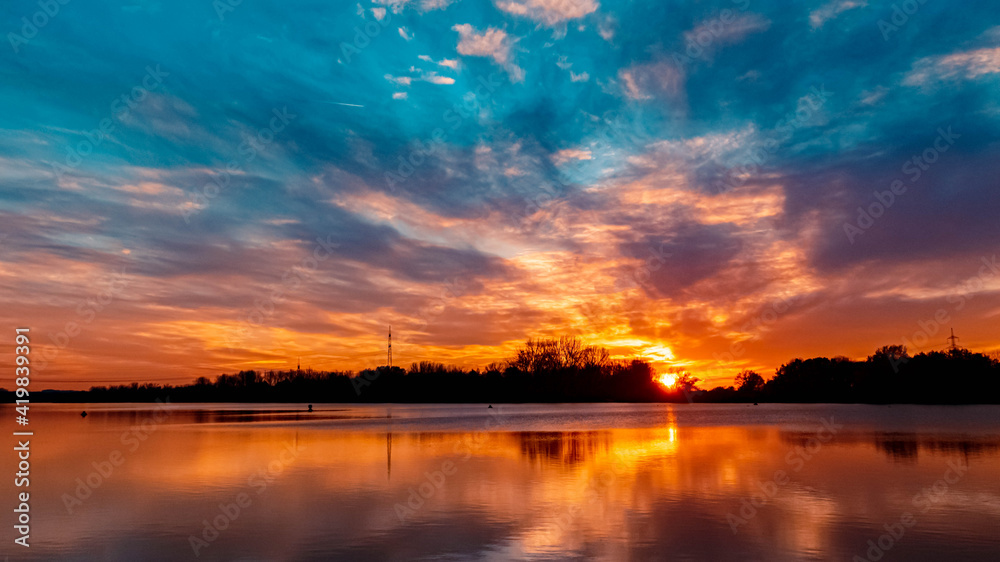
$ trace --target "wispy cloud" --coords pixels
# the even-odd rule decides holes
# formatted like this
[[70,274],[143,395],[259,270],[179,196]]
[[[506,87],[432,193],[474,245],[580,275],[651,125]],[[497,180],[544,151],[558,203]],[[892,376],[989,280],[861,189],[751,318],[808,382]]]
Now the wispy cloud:
[[600,4],[593,0],[497,0],[496,4],[499,9],[514,15],[526,17],[550,27],[583,17],[596,11]]
[[592,160],[592,154],[590,150],[580,149],[563,149],[553,154],[552,161],[558,165],[574,160]]
[[656,97],[676,98],[683,95],[685,77],[682,69],[671,63],[665,62],[658,62],[633,66],[619,71],[619,78],[622,84],[622,88],[627,97],[634,100],[644,100]]
[[813,29],[821,28],[826,22],[835,18],[840,14],[846,11],[853,9],[867,7],[867,0],[834,0],[811,12],[809,16],[810,24]]
[[721,47],[738,43],[751,34],[766,31],[771,25],[770,20],[758,14],[748,13],[743,13],[732,17],[731,21],[724,21],[719,17],[707,19],[684,33],[685,43],[689,45],[696,45],[711,55]]
[[903,83],[912,86],[926,86],[944,81],[973,80],[986,75],[1000,73],[1000,47],[991,47],[944,55],[923,58],[915,62],[912,69],[906,76]]
[[508,73],[512,82],[521,82],[524,78],[524,71],[513,61],[512,50],[513,42],[504,30],[491,27],[481,32],[475,29],[469,24],[459,24],[451,28],[459,33],[459,42],[457,46],[457,51],[460,55],[486,57],[491,58]]
[[424,61],[433,63],[443,67],[449,68],[455,71],[458,67],[458,59],[443,59],[439,61],[434,61],[430,56],[426,55],[419,55],[419,59]]

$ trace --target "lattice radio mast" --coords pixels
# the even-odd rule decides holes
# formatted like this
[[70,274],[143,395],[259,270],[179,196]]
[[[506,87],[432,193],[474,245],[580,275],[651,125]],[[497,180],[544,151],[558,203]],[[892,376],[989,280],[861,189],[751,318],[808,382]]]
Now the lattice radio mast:
[[388,366],[391,370],[392,364],[392,354],[391,331],[391,324],[389,327],[388,337],[387,360]]
[[957,345],[956,343],[959,338],[954,335],[954,331],[952,327],[951,332],[951,336],[947,339],[951,342],[950,345],[950,349],[955,350],[953,349],[957,349]]

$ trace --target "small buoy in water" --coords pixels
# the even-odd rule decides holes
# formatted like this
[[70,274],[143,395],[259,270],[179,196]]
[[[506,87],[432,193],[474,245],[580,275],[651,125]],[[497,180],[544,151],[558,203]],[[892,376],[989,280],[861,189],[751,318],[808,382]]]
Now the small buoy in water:
[[81,413],[81,417],[86,417],[88,415],[86,411],[84,411]]
[[313,407],[310,403],[308,406],[308,411],[311,412],[313,411]]
[[490,406],[489,404],[488,409],[492,409],[493,408],[491,404]]

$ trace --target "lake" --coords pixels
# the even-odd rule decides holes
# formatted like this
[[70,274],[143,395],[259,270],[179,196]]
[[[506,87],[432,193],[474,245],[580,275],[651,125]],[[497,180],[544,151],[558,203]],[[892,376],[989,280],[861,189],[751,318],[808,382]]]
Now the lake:
[[[10,524],[4,553],[16,560],[768,560],[1000,560],[1000,406],[735,405],[645,404],[465,405],[313,405],[262,404],[31,405],[30,549],[14,545]],[[14,522],[16,456],[10,449],[4,456],[7,519]],[[3,412],[15,432],[13,406]]]

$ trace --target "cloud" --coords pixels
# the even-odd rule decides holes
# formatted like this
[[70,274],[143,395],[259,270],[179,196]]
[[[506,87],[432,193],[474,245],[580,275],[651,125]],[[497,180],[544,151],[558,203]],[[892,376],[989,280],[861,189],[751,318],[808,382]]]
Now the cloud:
[[391,9],[393,13],[400,13],[404,9],[411,3],[411,0],[373,0],[373,3],[379,5],[387,7]]
[[683,95],[684,77],[683,71],[675,65],[665,62],[657,62],[633,66],[619,71],[619,79],[622,84],[622,88],[627,97],[634,100],[647,100],[655,97],[676,98]]
[[444,9],[451,5],[455,0],[421,0],[421,7],[424,12],[433,10]]
[[593,0],[498,0],[496,4],[498,8],[508,13],[529,18],[544,25],[551,27],[564,23],[569,20],[580,18],[596,11],[600,4]]
[[869,91],[862,91],[859,101],[862,105],[870,106],[875,105],[882,101],[888,93],[889,89],[883,86],[878,86]]
[[926,57],[919,60],[914,64],[912,69],[903,80],[903,84],[911,86],[929,86],[942,81],[974,80],[985,75],[1000,73],[1000,47],[987,47],[974,50],[946,55]]
[[385,74],[384,78],[389,81],[399,85],[409,86],[412,82],[412,78],[405,76],[394,76],[390,74]]
[[413,38],[409,31],[408,31],[406,27],[399,27],[398,30],[399,35],[405,40],[410,42]]
[[205,132],[199,124],[197,112],[192,106],[185,101],[177,97],[155,92],[151,92],[145,96],[144,103],[140,104],[121,117],[122,124],[151,131],[164,136],[176,138],[203,138]]
[[439,61],[434,61],[430,56],[426,55],[419,55],[418,58],[424,61],[433,63],[443,67],[449,68],[455,71],[458,67],[458,59],[443,59]]
[[555,164],[560,165],[572,160],[592,160],[592,154],[590,150],[574,149],[563,149],[553,154],[552,159]]
[[765,31],[770,27],[771,21],[758,14],[742,14],[727,22],[718,17],[705,20],[684,33],[685,43],[690,49],[704,50],[706,54],[700,56],[710,56],[721,46],[739,43],[749,34]]
[[511,53],[512,47],[512,42],[506,32],[501,29],[490,27],[483,32],[479,32],[469,24],[459,24],[451,28],[459,33],[459,42],[457,46],[458,53],[467,56],[475,56],[492,58],[496,63],[505,69],[509,75],[512,82],[521,82],[524,78],[524,71],[513,62]]
[[414,73],[412,76],[394,76],[388,73],[383,77],[388,81],[395,84],[403,86],[409,86],[415,81],[422,81],[440,85],[449,85],[455,83],[455,79],[450,77],[442,76],[433,71],[424,71],[411,68]]
[[623,242],[620,249],[625,256],[651,264],[637,280],[649,296],[656,298],[677,298],[681,296],[681,292],[700,281],[707,279],[720,273],[742,250],[742,241],[735,235],[736,229],[730,224],[704,224],[683,220],[660,231],[644,233],[640,238]]
[[441,76],[433,72],[431,72],[422,74],[420,79],[434,84],[445,85],[455,84],[455,79],[450,77]]
[[[415,2],[412,0],[373,0],[373,3],[390,8],[393,13],[400,13],[409,6]],[[423,12],[427,12],[435,10],[445,9],[452,4],[455,0],[421,0],[419,11]]]
[[560,69],[569,71],[571,82],[585,82],[589,81],[590,76],[588,72],[576,73],[571,70],[573,63],[569,62],[568,57],[562,54],[555,63]]
[[610,17],[605,17],[598,25],[598,33],[602,39],[608,42],[612,42],[615,36],[617,30],[618,22],[614,19]]
[[848,10],[867,6],[867,0],[833,0],[833,1],[811,12],[809,17],[811,28],[817,29],[823,26],[827,21],[835,18],[841,13]]

